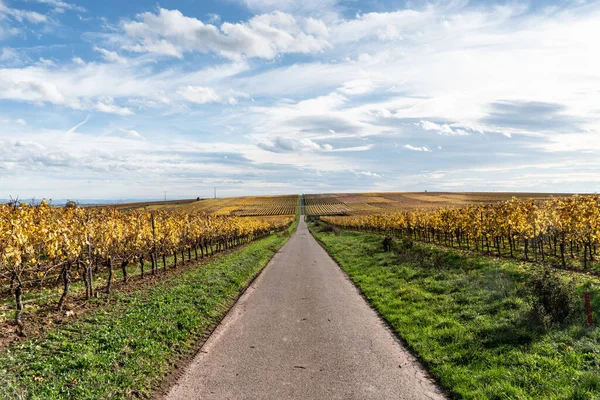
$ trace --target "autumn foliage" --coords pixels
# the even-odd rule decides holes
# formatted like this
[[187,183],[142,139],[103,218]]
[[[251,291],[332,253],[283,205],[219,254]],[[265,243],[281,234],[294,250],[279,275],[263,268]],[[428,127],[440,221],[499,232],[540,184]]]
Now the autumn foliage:
[[554,198],[546,201],[515,199],[496,204],[482,205],[471,205],[460,208],[442,208],[434,210],[423,210],[403,211],[390,214],[382,214],[359,216],[323,217],[322,219],[334,225],[346,228],[407,236],[418,240],[491,253],[499,255],[521,256],[528,260],[547,261],[550,257],[564,266],[568,264],[567,260],[574,261],[585,269],[589,268],[589,262],[594,260],[600,238],[600,195],[580,196],[570,197]]
[[[23,292],[28,288],[57,284],[56,276],[63,283],[64,289],[57,308],[62,308],[72,279],[81,279],[85,284],[87,298],[95,296],[94,275],[101,269],[108,272],[103,290],[109,293],[113,279],[113,268],[116,264],[122,269],[124,281],[128,279],[126,267],[132,263],[139,263],[142,277],[145,273],[145,263],[149,262],[150,274],[159,271],[159,261],[167,268],[166,258],[173,256],[175,266],[200,257],[260,238],[288,226],[294,218],[286,217],[265,220],[194,213],[159,211],[152,212],[140,211],[121,212],[113,208],[54,207],[44,201],[37,205],[19,204],[0,204],[0,286],[6,286],[14,294],[16,303],[16,322],[22,329]],[[50,276],[56,279],[45,279]]]

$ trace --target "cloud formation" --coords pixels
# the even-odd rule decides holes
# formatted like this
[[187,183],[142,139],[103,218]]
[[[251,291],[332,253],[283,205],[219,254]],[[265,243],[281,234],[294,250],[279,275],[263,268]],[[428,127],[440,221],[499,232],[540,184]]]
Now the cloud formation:
[[305,0],[301,2],[294,0],[241,0],[242,3],[252,10],[260,12],[268,12],[276,10],[289,12],[294,14],[299,13],[306,13],[317,14],[320,12],[328,11],[340,1],[338,0]]
[[[19,3],[0,0],[0,141],[6,146],[0,155],[0,185],[40,195],[71,180],[78,183],[64,186],[64,193],[81,188],[80,175],[100,186],[101,174],[106,178],[112,197],[134,189],[144,193],[160,192],[165,182],[173,182],[170,192],[188,193],[183,180],[194,181],[198,191],[220,182],[231,187],[231,193],[300,191],[461,189],[465,190],[522,189],[558,191],[600,190],[595,174],[600,174],[600,115],[597,108],[600,64],[595,37],[600,36],[600,2],[558,2],[544,8],[522,3],[440,2],[399,6],[398,2],[308,1],[238,0],[225,6],[214,0],[164,8],[134,0],[137,14],[121,15],[119,10],[96,16],[72,1],[36,0]],[[509,166],[530,166],[533,159],[548,168],[513,169]],[[39,174],[25,177],[20,164]],[[33,182],[29,188],[18,185],[23,181]]]
[[430,150],[427,146],[413,146],[409,144],[407,144],[402,147],[404,148],[412,151],[425,152],[431,152],[431,148]]
[[3,0],[0,0],[0,21],[3,16],[9,16],[13,18],[20,23],[27,22],[35,24],[39,24],[43,23],[48,22],[48,17],[35,11],[31,11],[13,8],[9,7],[5,4]]
[[272,140],[268,140],[263,142],[258,143],[258,147],[265,150],[276,153],[284,153],[302,151],[332,151],[333,147],[329,144],[319,144],[309,139],[305,139],[295,140],[282,137],[277,137]]
[[71,11],[84,12],[88,11],[84,7],[74,4],[70,3],[60,0],[29,0],[37,3],[44,4],[52,8],[54,12],[60,13],[64,13],[66,11]]
[[242,57],[272,59],[281,54],[292,53],[303,53],[307,54],[321,52],[330,47],[329,43],[321,36],[324,32],[318,22],[310,19],[303,21],[287,13],[275,12],[256,16],[243,23],[223,23],[218,27],[209,23],[207,24],[198,19],[185,16],[178,10],[161,9],[156,14],[149,12],[139,14],[136,21],[124,21],[121,25],[127,43],[122,46],[125,50],[138,53],[155,53],[180,58],[187,52],[213,53],[232,59],[238,59]]

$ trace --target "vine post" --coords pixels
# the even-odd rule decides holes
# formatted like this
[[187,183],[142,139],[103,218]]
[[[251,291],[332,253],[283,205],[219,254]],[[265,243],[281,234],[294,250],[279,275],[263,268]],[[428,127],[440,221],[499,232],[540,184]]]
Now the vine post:
[[151,219],[152,233],[153,239],[152,260],[152,274],[154,275],[158,269],[157,253],[156,248],[156,233],[155,220],[155,216],[153,212],[151,215]]

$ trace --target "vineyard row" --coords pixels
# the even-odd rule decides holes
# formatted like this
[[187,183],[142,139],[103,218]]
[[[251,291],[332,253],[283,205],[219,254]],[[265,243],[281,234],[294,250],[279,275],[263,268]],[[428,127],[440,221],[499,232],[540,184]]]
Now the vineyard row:
[[570,265],[586,271],[590,271],[590,264],[595,261],[600,238],[600,195],[592,195],[550,199],[546,201],[512,199],[502,203],[486,205],[471,205],[461,208],[445,208],[425,211],[421,210],[397,212],[393,214],[359,216],[327,217],[321,218],[326,222],[344,228],[402,236],[421,241],[493,254],[499,256],[522,257],[526,260],[560,264],[564,268]]
[[[38,205],[16,204],[0,206],[0,287],[6,286],[14,296],[16,306],[15,321],[21,333],[23,329],[23,295],[25,290],[41,282],[58,268],[63,287],[62,295],[57,305],[58,311],[63,309],[73,279],[81,279],[85,287],[86,300],[96,296],[93,281],[100,265],[107,269],[104,291],[110,293],[114,275],[113,271],[114,265],[120,265],[124,282],[128,280],[127,267],[133,263],[139,263],[141,277],[146,273],[145,264],[148,260],[152,275],[158,271],[160,259],[165,270],[167,266],[166,258],[172,256],[175,268],[178,264],[178,255],[182,255],[179,264],[192,259],[192,254],[197,259],[268,235],[273,231],[283,230],[292,223],[293,218],[278,218],[267,221],[248,218],[209,215],[201,213],[180,213],[164,211],[153,212],[139,211],[121,212],[114,209],[94,209],[77,207],[57,208],[43,202]],[[56,280],[44,280],[49,284],[59,284]]]

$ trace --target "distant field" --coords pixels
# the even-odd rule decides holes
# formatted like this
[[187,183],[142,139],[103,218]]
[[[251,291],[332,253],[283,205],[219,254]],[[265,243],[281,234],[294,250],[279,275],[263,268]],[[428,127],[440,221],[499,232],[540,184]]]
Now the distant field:
[[124,210],[145,208],[152,209],[164,209],[176,207],[191,203],[197,201],[194,199],[185,199],[181,200],[160,201],[152,202],[136,202],[115,204],[111,204],[95,206],[89,206],[92,207],[112,207],[116,208],[120,210]]
[[[570,194],[490,192],[472,192],[468,193],[454,192],[384,192],[380,193],[354,193],[310,194],[304,195],[305,203],[305,214],[310,215],[360,215],[390,213],[403,210],[428,209],[447,207],[458,207],[470,204],[486,204],[509,200],[513,197],[546,200],[552,197],[568,196]],[[168,209],[186,211],[201,211],[210,214],[236,216],[264,216],[295,215],[298,210],[300,200],[298,195],[282,195],[280,196],[252,196],[193,200],[176,200],[164,202],[148,202],[126,203],[115,206],[122,210],[144,208],[148,210]]]
[[469,204],[479,204],[494,203],[511,199],[512,197],[545,200],[553,196],[566,196],[569,194],[528,193],[474,192],[470,193],[450,192],[392,192],[388,193],[349,193],[327,194],[305,194],[305,207],[307,215],[357,215],[391,213],[403,210],[426,209],[463,206]]
[[232,216],[262,216],[266,217],[271,216],[296,215],[299,203],[299,195],[282,195],[280,196],[255,196],[192,200],[180,200],[164,202],[151,202],[127,203],[116,206],[117,208],[122,210],[143,208],[147,210],[157,210],[161,209],[178,210],[188,212],[205,212],[209,214]]

